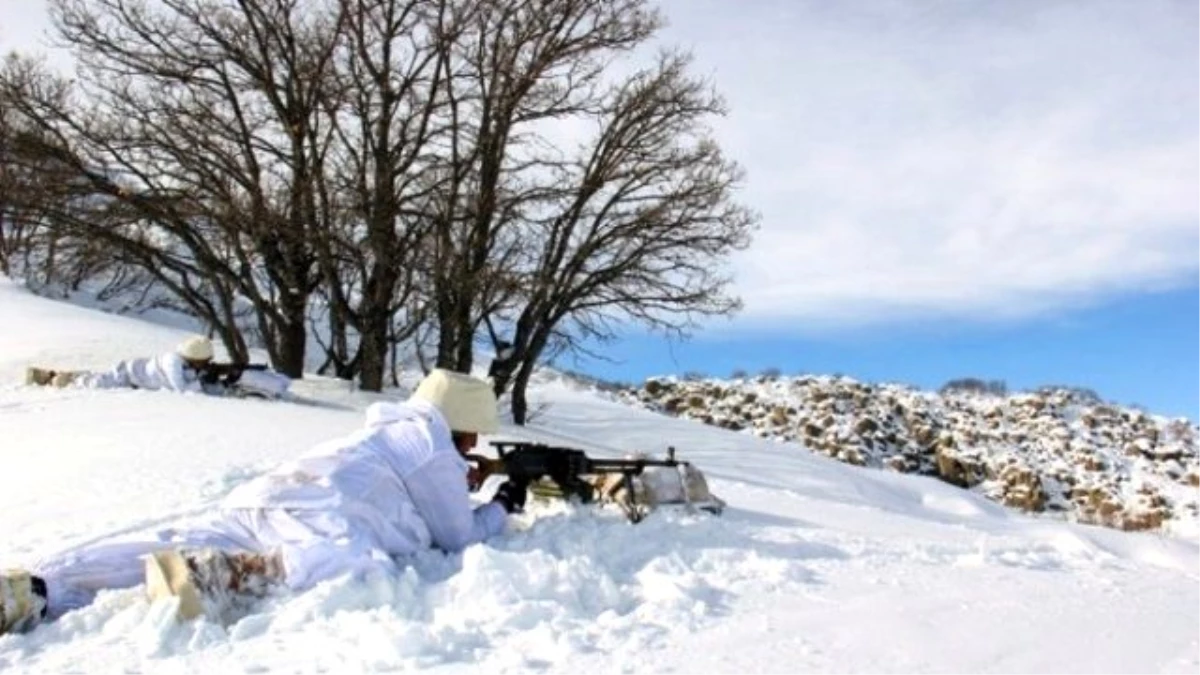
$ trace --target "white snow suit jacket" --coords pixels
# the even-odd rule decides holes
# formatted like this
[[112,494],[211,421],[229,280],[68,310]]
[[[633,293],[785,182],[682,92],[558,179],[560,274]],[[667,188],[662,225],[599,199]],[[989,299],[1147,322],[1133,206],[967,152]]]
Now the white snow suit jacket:
[[282,549],[290,585],[298,586],[345,571],[358,571],[371,566],[365,560],[401,557],[434,547],[453,553],[504,531],[507,514],[502,505],[490,503],[475,507],[471,501],[466,478],[468,465],[454,446],[444,418],[434,406],[420,402],[372,404],[367,410],[365,428],[339,439],[321,443],[303,455],[235,489],[221,503],[226,512],[243,511],[240,519],[263,547]]
[[188,365],[179,353],[169,352],[154,357],[124,360],[115,365],[110,371],[84,374],[77,382],[84,386],[103,389],[114,388],[133,388],[151,390],[167,390],[179,392],[203,392],[202,384],[199,379],[199,373]]

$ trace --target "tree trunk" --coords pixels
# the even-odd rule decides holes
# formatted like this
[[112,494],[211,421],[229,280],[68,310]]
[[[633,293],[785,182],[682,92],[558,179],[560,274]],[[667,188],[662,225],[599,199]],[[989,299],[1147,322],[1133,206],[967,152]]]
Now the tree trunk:
[[217,291],[219,305],[220,317],[214,317],[214,328],[221,338],[231,360],[235,362],[249,362],[249,350],[242,333],[236,322],[234,302],[235,298],[231,289],[224,282],[218,282],[214,284]]
[[470,373],[473,366],[474,333],[472,329],[471,312],[471,304],[469,300],[459,306],[455,318],[458,329],[457,341],[454,360],[456,370],[463,373]]
[[[463,312],[461,307],[462,295],[456,291],[448,298],[444,296],[438,304],[438,347],[435,367],[460,372],[467,372],[462,369],[461,345],[469,332],[469,312]],[[467,363],[469,368],[470,357],[468,352]]]
[[349,344],[347,336],[348,323],[345,316],[344,306],[331,307],[329,324],[331,337],[329,351],[329,358],[332,363],[334,375],[337,379],[352,380],[358,373],[359,358],[357,355],[352,358],[349,353]]
[[366,391],[378,392],[382,390],[388,358],[388,333],[389,321],[378,312],[374,312],[364,323],[360,341],[360,388]]
[[528,385],[536,363],[536,359],[529,359],[522,362],[514,380],[511,395],[511,410],[514,423],[521,426],[525,426],[528,407],[526,395]]
[[524,425],[526,421],[527,409],[526,391],[533,372],[548,343],[550,333],[547,329],[534,333],[527,342],[524,349],[519,351],[515,347],[510,359],[509,370],[519,360],[520,365],[512,382],[511,401],[511,407],[514,423]]
[[392,330],[389,330],[390,367],[389,368],[391,385],[394,387],[399,387],[398,371],[399,347],[399,341],[396,337],[394,331],[394,326],[389,321],[389,325]]
[[292,378],[301,378],[304,372],[307,334],[305,323],[306,300],[304,295],[287,293],[282,295],[280,302],[281,311],[275,328],[277,341],[275,353],[276,359],[273,367],[280,372]]
[[493,391],[497,397],[504,394],[510,382],[512,381],[517,361],[513,355],[506,359],[498,359],[492,362],[489,373],[493,386]]

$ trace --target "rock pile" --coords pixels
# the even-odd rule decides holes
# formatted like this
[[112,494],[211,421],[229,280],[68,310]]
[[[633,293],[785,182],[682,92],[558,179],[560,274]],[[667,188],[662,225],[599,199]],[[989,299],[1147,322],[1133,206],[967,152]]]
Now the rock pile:
[[1056,514],[1071,520],[1128,530],[1160,529],[1193,532],[1200,517],[1200,464],[1197,454],[1198,427],[1185,419],[1169,419],[1128,408],[1101,403],[1064,388],[1004,396],[967,392],[932,393],[892,384],[866,384],[845,377],[801,376],[722,380],[650,379],[622,396],[627,402],[736,431],[798,444],[838,460],[859,466],[934,476],[1023,511]]

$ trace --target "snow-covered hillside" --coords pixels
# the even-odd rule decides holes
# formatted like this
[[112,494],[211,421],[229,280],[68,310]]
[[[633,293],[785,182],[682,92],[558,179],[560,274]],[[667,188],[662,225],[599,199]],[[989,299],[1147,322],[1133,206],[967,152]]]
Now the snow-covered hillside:
[[1200,525],[1200,457],[1196,448],[1200,429],[1186,419],[1170,419],[1122,406],[1103,403],[1062,388],[1004,396],[952,391],[940,394],[893,384],[869,384],[844,377],[798,376],[719,380],[684,380],[676,377],[654,378],[622,397],[634,404],[743,433],[787,442],[784,450],[805,448],[853,465],[934,476],[1020,510],[1128,530],[1157,529],[1195,539]]
[[[171,622],[166,606],[148,604],[139,589],[106,592],[92,605],[27,634],[0,636],[0,672],[361,672],[421,670],[431,672],[1194,672],[1200,667],[1198,553],[1196,540],[1028,517],[932,477],[860,469],[818,454],[783,451],[775,441],[630,406],[558,378],[545,378],[530,395],[540,417],[530,429],[505,428],[500,436],[546,438],[578,445],[601,457],[639,450],[660,454],[670,445],[707,472],[715,492],[730,504],[723,517],[661,513],[633,526],[618,513],[553,504],[534,505],[504,536],[456,556],[423,555],[399,578],[359,583],[336,579],[302,595],[275,597],[233,625]],[[202,513],[236,485],[315,443],[358,427],[370,396],[346,391],[344,384],[313,377],[295,384],[313,406],[134,391],[43,390],[22,386],[19,374],[27,364],[101,367],[120,357],[168,349],[183,335],[178,330],[33,296],[0,279],[0,567],[21,566],[58,547],[140,529],[164,527]]]

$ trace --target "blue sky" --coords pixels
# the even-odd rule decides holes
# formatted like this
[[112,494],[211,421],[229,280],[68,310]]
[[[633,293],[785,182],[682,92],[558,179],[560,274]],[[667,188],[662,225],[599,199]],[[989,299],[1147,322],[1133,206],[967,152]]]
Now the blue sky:
[[1001,326],[947,322],[895,325],[806,338],[750,332],[744,334],[700,335],[681,343],[666,343],[660,336],[630,335],[605,348],[614,362],[565,360],[562,365],[615,380],[637,382],[649,376],[692,371],[725,378],[736,368],[754,374],[773,366],[786,373],[842,374],[870,382],[897,382],[934,390],[958,376],[1005,380],[1013,391],[1048,384],[1066,384],[1092,388],[1104,399],[1123,404],[1139,404],[1158,414],[1200,419],[1197,380],[1200,364],[1200,288],[1194,286],[1174,291],[1132,294],[1088,309],[1062,312],[1050,318],[1010,323]]
[[[734,292],[746,301],[735,322],[713,324],[684,346],[635,335],[608,349],[623,364],[581,363],[582,369],[623,379],[690,369],[725,375],[734,368],[826,372],[933,387],[959,375],[1007,380],[1013,389],[1056,381],[1088,386],[1114,401],[1144,404],[1153,411],[1198,417],[1200,268],[1200,6],[1192,0],[1020,0],[967,3],[948,0],[662,0],[668,24],[655,46],[690,49],[695,72],[708,76],[731,110],[712,125],[715,139],[748,173],[739,197],[763,216],[752,247],[728,261]],[[6,4],[0,49],[44,50],[45,3],[13,0]]]
[[746,307],[733,324],[714,324],[685,345],[667,345],[657,338],[631,337],[607,349],[622,364],[580,363],[580,369],[621,379],[692,370],[723,376],[735,368],[834,373],[934,387],[960,375],[1006,380],[1014,390],[1055,381],[1091,387],[1113,401],[1142,404],[1154,411],[1198,418],[1200,294],[1200,77],[1197,3],[1152,0],[971,3],[906,0],[836,3],[801,0],[667,0],[664,42],[692,49],[697,70],[711,76],[732,110],[714,129],[723,146],[749,172],[742,197],[764,217],[753,247],[733,260],[730,270]]

